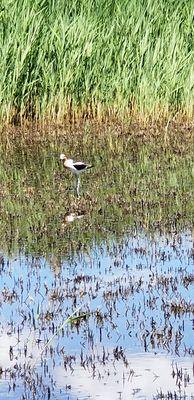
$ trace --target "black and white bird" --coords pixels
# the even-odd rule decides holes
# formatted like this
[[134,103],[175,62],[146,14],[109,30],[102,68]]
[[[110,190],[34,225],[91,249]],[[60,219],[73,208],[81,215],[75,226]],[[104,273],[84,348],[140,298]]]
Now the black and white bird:
[[73,159],[70,159],[65,156],[66,155],[62,153],[61,155],[60,153],[60,159],[63,163],[64,167],[71,171],[76,178],[76,190],[77,196],[79,196],[80,182],[80,174],[89,169],[93,167],[93,165],[88,164],[78,161],[80,162],[74,162]]

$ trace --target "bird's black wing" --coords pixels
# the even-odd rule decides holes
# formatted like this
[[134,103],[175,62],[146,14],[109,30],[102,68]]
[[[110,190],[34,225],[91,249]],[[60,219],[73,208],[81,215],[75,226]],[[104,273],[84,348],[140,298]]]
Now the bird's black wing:
[[81,162],[77,162],[72,165],[76,168],[76,170],[80,171],[86,169],[88,167],[87,164]]

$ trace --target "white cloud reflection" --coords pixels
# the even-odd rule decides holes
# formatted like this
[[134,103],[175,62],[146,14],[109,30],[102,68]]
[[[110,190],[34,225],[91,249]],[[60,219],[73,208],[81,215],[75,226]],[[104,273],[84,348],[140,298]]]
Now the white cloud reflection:
[[[96,377],[92,378],[92,372],[80,367],[76,367],[73,373],[69,373],[60,367],[56,367],[54,374],[57,386],[62,389],[66,385],[70,385],[71,389],[69,394],[71,399],[71,394],[80,400],[89,398],[91,400],[101,399],[108,400],[151,399],[162,391],[165,396],[169,392],[190,396],[194,395],[193,363],[191,358],[180,359],[177,366],[180,370],[182,367],[183,377],[182,383],[172,376],[173,367],[172,369],[173,360],[171,357],[163,355],[152,355],[142,354],[140,355],[131,355],[130,360],[130,364],[127,369],[122,362],[118,361],[114,364],[104,366],[100,365],[96,368]],[[189,374],[190,382],[184,385],[184,375],[186,379]],[[134,375],[130,374],[130,369],[134,370]],[[176,373],[176,364],[174,364],[174,369]],[[180,390],[178,384],[180,382]],[[99,379],[99,373],[101,377]]]

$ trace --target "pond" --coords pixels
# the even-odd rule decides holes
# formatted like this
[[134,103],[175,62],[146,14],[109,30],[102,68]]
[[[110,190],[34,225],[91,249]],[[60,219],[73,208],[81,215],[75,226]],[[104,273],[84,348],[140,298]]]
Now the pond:
[[[51,130],[13,130],[2,134],[0,149],[0,176],[1,180],[0,193],[0,239],[0,399],[80,399],[194,399],[193,331],[194,327],[194,312],[193,213],[193,187],[194,169],[190,135],[170,131],[167,141],[165,134],[147,136],[144,131],[132,134],[118,127],[108,127],[100,132],[86,125],[82,128]],[[70,172],[64,170],[59,159],[61,151],[76,159],[92,163],[94,167],[83,175],[81,182],[81,194],[78,199],[73,190],[74,181]]]

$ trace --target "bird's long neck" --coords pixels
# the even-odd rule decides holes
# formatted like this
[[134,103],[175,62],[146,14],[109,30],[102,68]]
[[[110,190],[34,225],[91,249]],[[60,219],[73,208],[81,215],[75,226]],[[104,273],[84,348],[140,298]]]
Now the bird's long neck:
[[68,167],[72,167],[73,165],[73,160],[71,159],[65,159],[64,162],[64,166],[68,168]]

